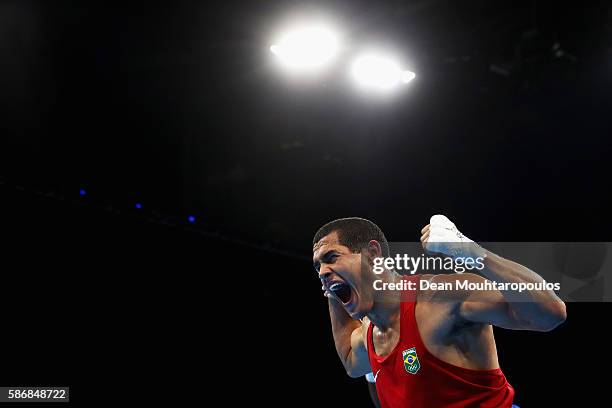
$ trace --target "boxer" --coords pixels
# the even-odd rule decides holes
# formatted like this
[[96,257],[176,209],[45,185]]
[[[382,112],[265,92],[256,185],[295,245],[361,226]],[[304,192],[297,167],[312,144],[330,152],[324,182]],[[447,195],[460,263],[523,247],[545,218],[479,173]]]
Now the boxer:
[[468,290],[457,291],[442,298],[438,291],[416,289],[409,297],[395,291],[374,292],[373,282],[400,283],[403,279],[417,282],[422,279],[441,283],[467,279],[471,282],[493,281],[501,283],[528,283],[543,282],[541,276],[519,264],[488,251],[462,234],[450,220],[442,215],[435,215],[421,231],[421,242],[426,252],[452,258],[480,257],[485,267],[478,273],[403,276],[392,269],[386,269],[381,273],[374,273],[372,267],[376,258],[389,256],[389,245],[383,232],[371,221],[360,218],[344,218],[327,223],[318,230],[313,239],[313,263],[328,301],[333,337],[337,352],[348,376],[359,377],[371,372],[375,380],[377,394],[382,408],[399,407],[511,407],[515,392],[499,366],[492,326],[518,330],[551,331],[566,319],[565,303],[551,290],[525,291],[511,295],[495,290],[477,292]]

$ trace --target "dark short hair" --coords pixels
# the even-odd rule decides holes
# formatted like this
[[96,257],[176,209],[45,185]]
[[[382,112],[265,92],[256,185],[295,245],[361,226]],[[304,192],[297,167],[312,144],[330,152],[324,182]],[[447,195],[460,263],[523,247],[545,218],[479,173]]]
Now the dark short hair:
[[313,239],[313,246],[324,237],[335,231],[338,235],[339,243],[347,247],[354,253],[361,252],[362,249],[367,248],[369,241],[374,240],[378,241],[381,247],[382,256],[389,257],[389,244],[382,230],[375,224],[367,219],[356,217],[348,217],[334,220],[322,226],[316,233]]

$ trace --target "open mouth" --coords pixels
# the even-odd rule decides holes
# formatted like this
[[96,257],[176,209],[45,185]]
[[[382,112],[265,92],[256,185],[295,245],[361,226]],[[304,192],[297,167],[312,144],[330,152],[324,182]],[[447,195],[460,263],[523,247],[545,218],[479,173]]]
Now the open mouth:
[[345,283],[341,282],[334,282],[329,286],[329,290],[344,304],[348,304],[351,299],[351,289],[349,285]]

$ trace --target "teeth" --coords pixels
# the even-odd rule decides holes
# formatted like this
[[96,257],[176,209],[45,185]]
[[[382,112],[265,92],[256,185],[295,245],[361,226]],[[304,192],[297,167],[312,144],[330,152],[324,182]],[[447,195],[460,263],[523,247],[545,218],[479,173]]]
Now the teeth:
[[334,291],[335,290],[344,284],[342,283],[337,282],[335,283],[330,286],[330,290]]

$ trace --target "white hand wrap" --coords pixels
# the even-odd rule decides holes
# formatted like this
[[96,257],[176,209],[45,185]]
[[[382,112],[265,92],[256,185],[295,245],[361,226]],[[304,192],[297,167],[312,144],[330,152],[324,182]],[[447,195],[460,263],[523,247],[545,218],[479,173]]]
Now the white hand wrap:
[[457,228],[453,222],[443,215],[438,214],[431,217],[430,222],[429,236],[425,244],[425,248],[428,252],[437,253],[454,258],[486,258],[486,251],[476,243],[461,233]]

